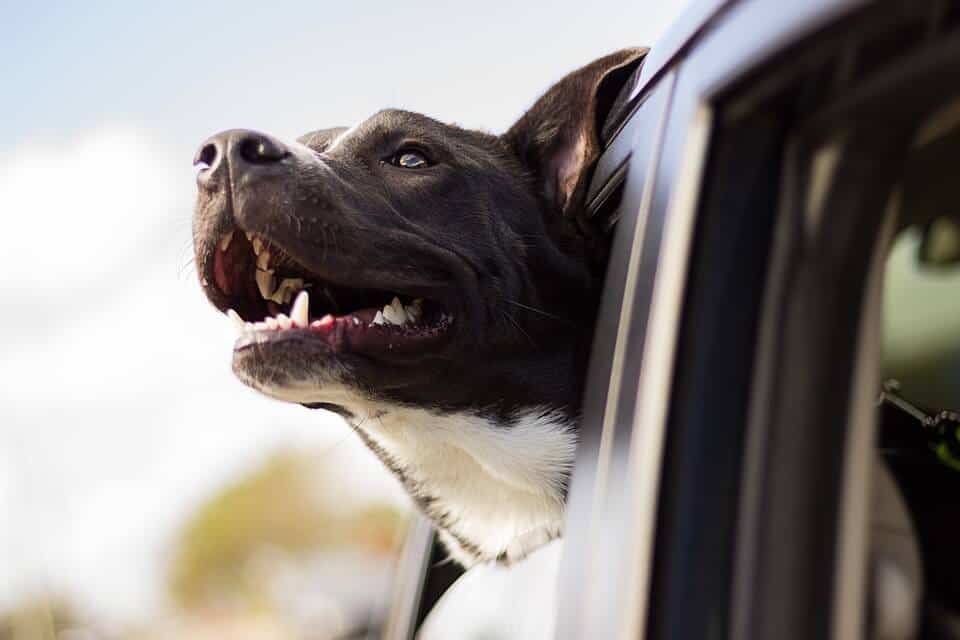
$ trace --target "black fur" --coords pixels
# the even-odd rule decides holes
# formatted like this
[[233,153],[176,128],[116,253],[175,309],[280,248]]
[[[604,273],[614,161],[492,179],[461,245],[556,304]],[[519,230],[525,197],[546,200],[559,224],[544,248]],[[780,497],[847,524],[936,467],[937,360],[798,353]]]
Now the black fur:
[[[639,63],[644,50],[625,50],[593,62],[557,83],[504,135],[499,137],[440,123],[417,113],[386,109],[370,118],[329,155],[324,151],[343,128],[320,130],[305,135],[299,140],[318,154],[316,159],[293,157],[279,166],[257,167],[255,179],[224,166],[200,185],[194,229],[197,263],[206,294],[222,310],[232,303],[214,284],[210,256],[220,235],[234,226],[269,237],[300,262],[332,282],[399,291],[445,301],[457,314],[456,335],[447,346],[434,352],[372,360],[344,354],[337,356],[362,388],[390,400],[444,410],[480,409],[506,414],[517,407],[540,403],[577,413],[584,367],[602,272],[590,266],[587,243],[576,222],[597,147],[597,89],[608,72]],[[295,370],[325,368],[331,355],[314,346],[290,344],[266,353],[237,353],[236,366],[256,368],[258,375],[280,376]],[[435,164],[424,171],[407,171],[383,162],[400,147],[414,142]],[[569,147],[581,135],[588,141],[583,157],[569,158]],[[574,168],[572,189],[555,170],[563,163]]]
[[[341,138],[344,128],[318,130],[300,137],[298,145],[286,145],[266,135],[242,131],[224,132],[204,143],[197,158],[203,162],[194,225],[196,263],[206,296],[220,309],[235,308],[247,320],[258,320],[256,306],[218,284],[214,258],[220,237],[233,229],[259,234],[324,282],[343,287],[392,291],[439,302],[456,317],[447,341],[411,352],[356,353],[336,349],[304,332],[286,332],[265,343],[240,344],[234,351],[234,369],[245,382],[261,389],[298,381],[347,383],[368,398],[440,412],[463,412],[491,417],[501,429],[511,429],[517,411],[544,406],[577,417],[604,268],[605,247],[584,221],[584,196],[599,149],[599,128],[624,79],[640,62],[646,51],[633,48],[600,59],[560,80],[502,136],[467,130],[406,111],[382,110]],[[448,512],[417,487],[409,472],[358,428],[358,432],[447,534],[454,535]],[[428,167],[408,170],[391,164],[399,149],[416,148],[431,161]],[[329,409],[351,418],[349,407],[304,401],[306,406]],[[476,541],[456,539],[461,549],[470,554]]]

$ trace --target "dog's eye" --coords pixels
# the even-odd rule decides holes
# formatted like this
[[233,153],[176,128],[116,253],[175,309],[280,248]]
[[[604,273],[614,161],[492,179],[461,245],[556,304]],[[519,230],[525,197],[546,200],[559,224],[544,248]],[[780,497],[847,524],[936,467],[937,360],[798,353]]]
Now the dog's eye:
[[390,160],[391,164],[402,168],[413,169],[419,169],[428,167],[431,164],[424,154],[418,150],[406,149],[397,152]]

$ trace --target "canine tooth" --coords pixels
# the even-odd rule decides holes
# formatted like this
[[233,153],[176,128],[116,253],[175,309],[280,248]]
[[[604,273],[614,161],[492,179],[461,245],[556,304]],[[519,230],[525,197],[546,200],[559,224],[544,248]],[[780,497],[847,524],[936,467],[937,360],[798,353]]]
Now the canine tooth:
[[[403,325],[407,319],[404,311],[402,305],[399,305],[399,312],[397,307],[392,304],[383,307],[382,314],[387,323],[395,325]],[[399,302],[395,297],[395,302]]]
[[273,273],[259,270],[255,272],[255,277],[261,296],[265,299],[270,300],[276,287],[276,279]]
[[292,321],[289,317],[284,314],[279,314],[276,316],[276,320],[280,327],[282,329],[286,330],[292,328]]
[[253,233],[246,230],[245,235],[248,241],[252,241],[253,235]]
[[308,326],[309,322],[309,294],[303,289],[297,296],[294,302],[290,315],[291,319],[297,326],[304,327]]
[[263,322],[264,326],[269,329],[274,330],[279,329],[279,324],[276,318],[268,317]]
[[254,236],[252,240],[253,249],[255,254],[259,256],[263,248],[263,243],[262,239],[258,236]]
[[233,237],[234,231],[231,231],[224,235],[219,242],[218,246],[221,252],[226,252],[231,242]]
[[280,304],[287,304],[292,298],[294,293],[303,289],[304,282],[302,278],[284,278],[279,284],[276,290],[268,299],[272,300]]
[[384,315],[382,311],[378,311],[372,323],[372,324],[377,325],[382,325],[385,323],[384,320]]
[[228,309],[226,313],[227,316],[231,321],[234,325],[236,329],[242,332],[244,329],[246,324],[240,315],[236,311],[232,309]]
[[268,270],[269,262],[271,258],[271,255],[269,251],[264,251],[259,253],[257,259],[257,268],[260,270]]

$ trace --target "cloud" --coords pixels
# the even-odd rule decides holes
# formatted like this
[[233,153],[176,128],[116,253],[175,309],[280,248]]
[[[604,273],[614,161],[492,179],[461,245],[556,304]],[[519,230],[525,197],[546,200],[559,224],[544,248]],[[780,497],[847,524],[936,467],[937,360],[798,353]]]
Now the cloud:
[[0,186],[13,228],[6,232],[11,267],[0,276],[0,292],[8,302],[8,316],[25,308],[41,311],[22,314],[0,334],[0,466],[0,600],[46,585],[74,594],[86,605],[113,615],[141,615],[157,607],[161,601],[163,559],[171,536],[190,511],[219,487],[279,447],[337,447],[337,453],[355,456],[365,482],[338,488],[360,500],[377,494],[401,501],[399,491],[341,422],[330,414],[269,401],[241,386],[228,371],[233,332],[225,318],[204,301],[191,269],[181,272],[188,243],[193,173],[150,134],[130,127],[94,131],[63,144],[23,147],[0,157]]

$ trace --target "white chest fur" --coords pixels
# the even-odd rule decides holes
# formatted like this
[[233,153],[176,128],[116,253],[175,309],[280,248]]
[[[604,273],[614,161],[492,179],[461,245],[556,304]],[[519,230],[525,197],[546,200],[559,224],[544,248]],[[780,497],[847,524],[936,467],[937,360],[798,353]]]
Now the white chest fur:
[[465,564],[500,557],[508,561],[518,560],[535,547],[559,535],[562,522],[564,485],[573,459],[575,436],[568,422],[561,416],[548,411],[532,410],[518,415],[508,424],[496,424],[485,418],[467,414],[435,414],[419,409],[399,408],[355,422],[355,426],[376,443],[409,478],[408,487],[413,494],[428,497],[427,511],[448,531],[447,542],[455,551],[462,546],[459,560]]
[[413,496],[441,528],[441,535],[458,561],[466,565],[498,558],[508,561],[518,560],[535,548],[561,534],[564,486],[573,460],[576,438],[570,419],[561,413],[536,407],[516,413],[505,425],[471,413],[440,413],[367,400],[348,387],[325,385],[322,389],[293,386],[260,390],[278,399],[297,402],[334,402],[353,412],[352,425],[401,480]]

